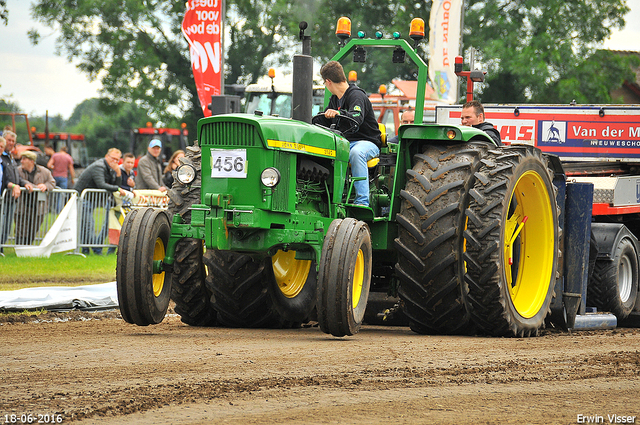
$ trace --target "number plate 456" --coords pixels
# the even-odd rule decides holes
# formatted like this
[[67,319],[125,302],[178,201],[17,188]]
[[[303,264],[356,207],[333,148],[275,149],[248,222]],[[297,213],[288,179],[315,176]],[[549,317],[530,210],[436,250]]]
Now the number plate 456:
[[212,178],[247,178],[246,167],[246,149],[231,150],[211,149],[212,164],[211,175]]

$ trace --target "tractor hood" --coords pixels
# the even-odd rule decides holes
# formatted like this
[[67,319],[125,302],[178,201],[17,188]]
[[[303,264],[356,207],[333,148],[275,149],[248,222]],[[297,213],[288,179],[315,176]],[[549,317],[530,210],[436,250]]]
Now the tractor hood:
[[224,148],[247,147],[263,147],[267,149],[279,150],[306,154],[348,161],[349,144],[346,140],[323,128],[303,122],[285,118],[244,114],[224,114],[201,119],[198,123],[198,130],[199,140],[206,140],[208,145]]

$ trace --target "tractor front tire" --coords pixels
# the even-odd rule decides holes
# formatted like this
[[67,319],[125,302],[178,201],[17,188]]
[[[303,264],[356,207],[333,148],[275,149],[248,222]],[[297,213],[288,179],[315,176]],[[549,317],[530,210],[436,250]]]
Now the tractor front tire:
[[309,292],[315,289],[315,275],[310,273],[306,277],[304,282],[300,281],[297,289],[290,288],[287,297],[276,284],[271,259],[255,260],[250,255],[227,251],[208,250],[203,258],[209,271],[205,284],[212,293],[212,305],[218,313],[218,321],[222,326],[245,328],[288,328],[295,327],[308,320],[314,305],[314,299],[309,300]]
[[163,261],[171,230],[169,219],[166,212],[149,208],[131,210],[124,220],[119,240],[116,273],[118,299],[121,313],[123,318],[126,322],[142,326],[161,323],[165,315],[170,301],[171,285],[171,277],[169,273],[153,273],[154,261]]
[[366,308],[371,280],[372,264],[372,246],[370,232],[366,223],[350,218],[333,220],[329,228],[323,246],[321,254],[317,296],[318,322],[322,331],[337,337],[353,335],[358,332],[362,324]]

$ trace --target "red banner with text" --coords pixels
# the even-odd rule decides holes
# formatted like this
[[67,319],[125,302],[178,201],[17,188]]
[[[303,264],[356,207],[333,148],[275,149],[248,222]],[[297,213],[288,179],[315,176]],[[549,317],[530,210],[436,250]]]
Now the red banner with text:
[[190,54],[193,73],[200,102],[204,116],[211,116],[211,111],[206,107],[211,101],[211,95],[221,95],[222,80],[221,31],[222,26],[221,5],[222,0],[189,0],[186,4],[187,9],[182,24],[182,31],[190,46]]

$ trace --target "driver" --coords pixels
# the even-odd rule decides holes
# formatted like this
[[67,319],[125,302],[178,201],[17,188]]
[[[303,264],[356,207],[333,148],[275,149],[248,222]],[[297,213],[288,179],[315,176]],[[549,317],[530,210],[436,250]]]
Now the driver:
[[365,179],[356,181],[354,185],[356,193],[354,204],[369,207],[369,187],[367,161],[378,156],[380,152],[381,140],[381,135],[372,106],[365,91],[358,87],[353,83],[348,83],[342,66],[338,61],[330,61],[321,68],[320,73],[326,87],[332,95],[325,113],[315,116],[312,123],[330,127],[331,123],[336,121],[338,115],[350,117],[359,125],[344,132],[345,136],[350,142],[350,150],[349,161],[351,165],[351,172],[354,177],[365,177]]

